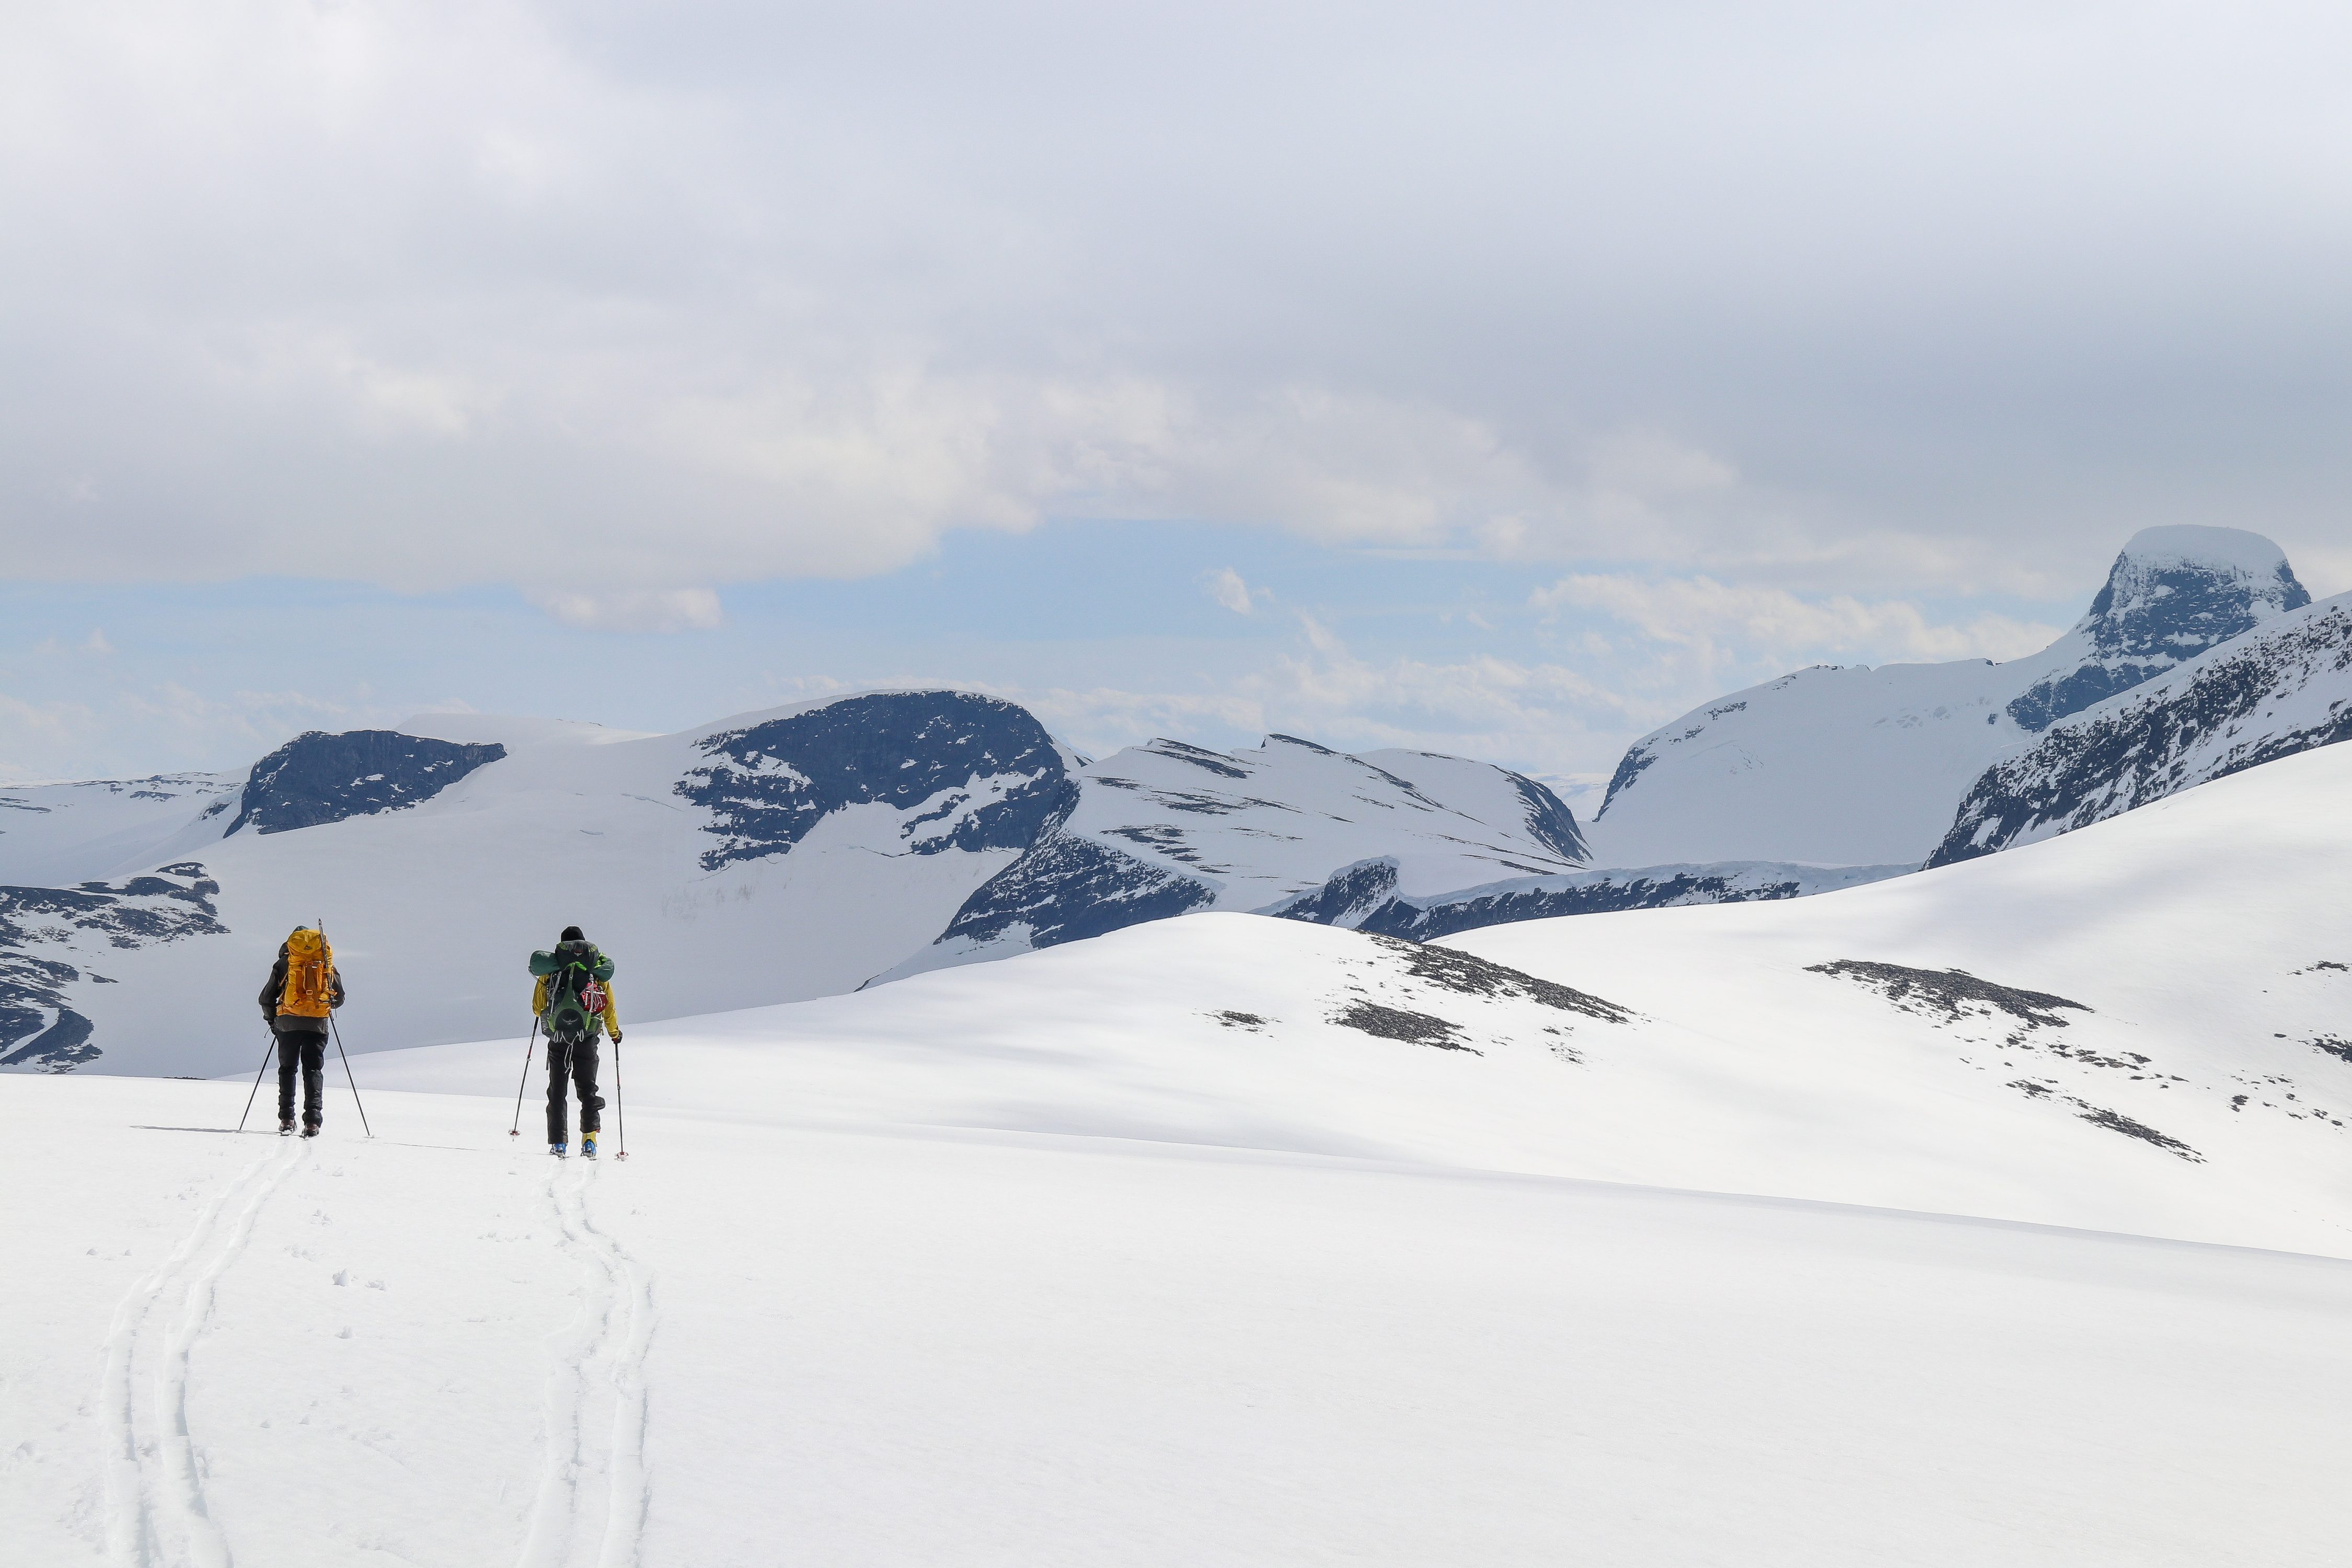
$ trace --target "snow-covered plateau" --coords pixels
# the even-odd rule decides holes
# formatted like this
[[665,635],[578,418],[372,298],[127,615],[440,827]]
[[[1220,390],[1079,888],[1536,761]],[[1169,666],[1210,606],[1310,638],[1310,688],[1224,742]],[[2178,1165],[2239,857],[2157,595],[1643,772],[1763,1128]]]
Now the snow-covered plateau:
[[[1334,926],[1209,910],[846,994],[632,1027],[617,1067],[630,1160],[553,1162],[508,1132],[527,1046],[520,1037],[374,1053],[354,1062],[374,1138],[339,1088],[317,1143],[232,1133],[248,1083],[57,1075],[0,1077],[10,1268],[0,1274],[0,1523],[14,1559],[44,1563],[1654,1564],[2323,1564],[2341,1559],[2352,1370],[2352,747],[2290,755],[2014,851],[1807,898],[1523,921],[1424,945]],[[646,960],[615,941],[623,987]]]

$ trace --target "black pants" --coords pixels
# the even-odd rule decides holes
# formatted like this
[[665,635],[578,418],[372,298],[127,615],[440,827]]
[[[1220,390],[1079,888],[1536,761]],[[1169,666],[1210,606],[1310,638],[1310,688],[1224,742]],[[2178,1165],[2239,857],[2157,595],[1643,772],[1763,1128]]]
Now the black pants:
[[278,1035],[278,1113],[281,1122],[291,1119],[294,1112],[294,1089],[297,1067],[300,1068],[304,1095],[304,1123],[316,1129],[322,1123],[323,1055],[326,1036],[320,1032],[291,1031]]
[[570,1078],[578,1096],[581,1110],[581,1129],[583,1134],[596,1133],[601,1128],[601,1111],[605,1102],[597,1092],[598,1041],[594,1037],[577,1041],[550,1039],[548,1055],[549,1080],[547,1112],[548,1140],[551,1144],[568,1141],[567,1125],[566,1077]]

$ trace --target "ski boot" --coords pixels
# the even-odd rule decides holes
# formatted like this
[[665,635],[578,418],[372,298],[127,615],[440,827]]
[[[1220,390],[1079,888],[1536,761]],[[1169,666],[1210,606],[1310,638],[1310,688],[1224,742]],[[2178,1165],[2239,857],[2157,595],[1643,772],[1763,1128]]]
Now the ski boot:
[[593,1132],[583,1134],[581,1152],[583,1157],[592,1160],[597,1157],[597,1134]]
[[296,1130],[296,1123],[292,1117],[282,1117],[279,1121],[278,1128],[278,1135],[281,1137],[292,1136]]
[[549,1147],[549,1151],[551,1156],[558,1158],[566,1158],[568,1153],[568,1142],[551,1142]]
[[320,1135],[321,1129],[321,1124],[318,1122],[306,1121],[302,1127],[300,1136],[305,1139],[314,1139]]

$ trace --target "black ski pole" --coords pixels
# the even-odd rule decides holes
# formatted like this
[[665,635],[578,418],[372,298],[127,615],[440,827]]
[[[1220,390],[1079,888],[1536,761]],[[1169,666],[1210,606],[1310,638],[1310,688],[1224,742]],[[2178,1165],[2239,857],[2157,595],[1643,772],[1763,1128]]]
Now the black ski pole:
[[528,1084],[529,1069],[535,1048],[535,1041],[541,1022],[535,1014],[532,1022],[530,1041],[527,1045],[526,1060],[519,1085],[515,1113],[509,1137],[519,1136],[520,1110],[524,1091]]
[[[327,972],[330,990],[328,1019],[340,1058],[346,1069],[347,1081],[353,1091],[355,1104],[367,1136],[372,1140],[373,1132],[364,1114],[364,1109],[337,1027],[332,1016],[332,988],[335,983],[331,955],[328,960]],[[321,948],[331,953],[322,916],[318,921]]]
[[625,1135],[625,1098],[622,1070],[622,1048],[620,1036],[616,1031],[614,1037],[614,1068],[616,1110],[620,1135],[617,1160],[625,1161],[628,1157]]
[[346,1069],[347,1079],[353,1092],[355,1103],[367,1136],[372,1139],[373,1133],[364,1114],[364,1109],[345,1052],[341,1041],[339,1029],[335,1026],[331,1012],[329,1019],[340,1057]]
[[241,1133],[258,1089],[259,1084],[267,1071],[271,1056],[276,1054],[276,1037],[273,1030],[271,1046],[266,1049],[264,1059],[257,1077],[252,1089],[249,1093],[247,1105],[240,1117],[237,1131]]

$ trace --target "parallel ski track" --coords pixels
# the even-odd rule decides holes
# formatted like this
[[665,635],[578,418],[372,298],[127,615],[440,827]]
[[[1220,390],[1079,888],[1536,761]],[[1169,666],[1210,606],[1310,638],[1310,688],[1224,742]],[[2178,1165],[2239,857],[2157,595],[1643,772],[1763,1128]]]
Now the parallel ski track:
[[640,1563],[650,1493],[644,1457],[648,1415],[644,1367],[656,1321],[649,1278],[644,1268],[591,1217],[586,1196],[599,1177],[596,1165],[565,1161],[551,1175],[545,1197],[562,1246],[585,1264],[581,1311],[550,1340],[553,1352],[548,1384],[545,1461],[519,1568],[629,1568]]
[[109,1332],[101,1393],[101,1424],[106,1447],[107,1538],[110,1559],[121,1568],[227,1568],[235,1561],[207,1506],[204,1482],[205,1466],[188,1423],[188,1384],[192,1352],[210,1322],[218,1279],[247,1244],[262,1205],[303,1155],[302,1144],[285,1144],[255,1161],[211,1199],[173,1251],[119,1302]]

